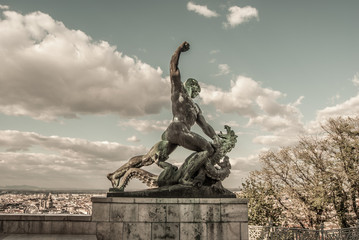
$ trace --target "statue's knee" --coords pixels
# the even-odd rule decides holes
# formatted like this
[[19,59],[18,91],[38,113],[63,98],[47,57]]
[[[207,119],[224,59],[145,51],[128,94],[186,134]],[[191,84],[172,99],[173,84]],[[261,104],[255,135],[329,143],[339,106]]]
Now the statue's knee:
[[209,156],[213,155],[215,151],[213,147],[209,144],[206,146],[206,151],[207,151]]
[[108,175],[107,173],[107,177],[110,181],[111,179],[112,181],[113,173],[109,173]]

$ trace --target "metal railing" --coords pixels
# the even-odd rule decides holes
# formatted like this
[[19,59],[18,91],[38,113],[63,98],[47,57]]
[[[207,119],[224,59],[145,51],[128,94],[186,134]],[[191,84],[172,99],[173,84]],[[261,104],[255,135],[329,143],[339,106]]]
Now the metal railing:
[[338,229],[324,230],[324,225],[322,225],[320,230],[315,230],[299,228],[288,228],[272,226],[271,222],[268,226],[253,226],[249,225],[249,240],[359,240],[359,219],[356,226],[357,227]]

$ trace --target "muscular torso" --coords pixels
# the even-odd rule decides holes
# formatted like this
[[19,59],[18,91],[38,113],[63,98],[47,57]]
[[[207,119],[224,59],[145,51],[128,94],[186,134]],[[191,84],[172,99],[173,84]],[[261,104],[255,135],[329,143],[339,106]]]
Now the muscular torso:
[[197,105],[194,103],[192,99],[187,93],[182,84],[180,89],[176,89],[172,91],[171,98],[172,102],[173,122],[174,123],[178,122],[184,124],[188,130],[195,124],[199,113],[199,109]]

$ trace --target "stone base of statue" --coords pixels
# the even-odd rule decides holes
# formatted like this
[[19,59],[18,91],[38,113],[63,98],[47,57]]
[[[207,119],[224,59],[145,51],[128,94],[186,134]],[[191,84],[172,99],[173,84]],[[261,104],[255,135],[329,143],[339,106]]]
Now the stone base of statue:
[[115,188],[110,188],[108,194],[107,192],[107,197],[140,197],[161,198],[236,198],[236,195],[232,192],[222,187],[217,189],[215,186],[205,186],[195,187],[188,185],[176,184],[178,185],[166,186],[157,188],[142,190],[144,191],[119,191]]
[[248,208],[246,199],[230,198],[202,198],[152,197],[136,197],[124,196],[122,197],[93,197],[92,222],[96,222],[98,230],[98,239],[142,239],[146,240],[153,239],[228,239],[248,240]]

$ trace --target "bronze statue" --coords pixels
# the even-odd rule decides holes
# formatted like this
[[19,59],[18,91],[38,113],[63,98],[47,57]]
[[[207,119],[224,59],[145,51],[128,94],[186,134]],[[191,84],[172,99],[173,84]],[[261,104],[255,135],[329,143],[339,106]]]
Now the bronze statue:
[[197,104],[193,102],[193,98],[197,97],[201,89],[196,79],[190,78],[183,84],[181,81],[180,71],[178,67],[179,58],[181,53],[188,51],[190,46],[187,42],[183,42],[177,49],[173,55],[170,64],[171,91],[171,95],[173,119],[166,131],[162,134],[162,139],[168,142],[168,153],[171,153],[178,145],[197,152],[205,152],[209,158],[214,152],[214,148],[209,142],[199,135],[191,131],[191,127],[196,123],[201,127],[204,133],[216,142],[219,139],[214,130],[206,121],[202,114],[201,110]]
[[117,189],[122,192],[132,178],[136,178],[151,188],[158,187],[169,186],[183,183],[183,178],[187,177],[186,183],[197,186],[210,186],[214,188],[218,191],[223,191],[224,189],[221,183],[222,180],[229,176],[231,167],[228,156],[225,155],[234,148],[237,136],[235,134],[228,126],[224,126],[227,131],[227,134],[219,133],[219,145],[215,152],[211,157],[207,157],[201,152],[196,152],[187,157],[186,159],[179,169],[168,166],[158,175],[153,174],[137,167],[129,168],[122,177]]
[[[107,175],[113,187],[123,191],[129,179],[134,176],[140,179],[143,174],[147,176],[142,179],[152,186],[157,186],[162,181],[173,184],[185,184],[190,185],[194,184],[193,179],[194,175],[205,164],[208,173],[210,169],[209,165],[213,166],[220,163],[219,160],[214,161],[220,154],[222,159],[226,152],[230,151],[234,146],[236,137],[234,133],[230,128],[226,126],[227,131],[231,131],[232,137],[230,143],[223,141],[223,135],[217,135],[212,127],[206,121],[199,106],[192,100],[199,95],[201,89],[196,79],[190,78],[182,84],[180,73],[178,66],[180,54],[189,50],[190,46],[188,42],[183,42],[176,50],[173,55],[170,62],[171,96],[173,119],[169,126],[162,135],[162,140],[155,144],[147,154],[133,157],[129,161],[114,172]],[[169,163],[165,162],[178,145],[190,150],[195,151],[185,162],[179,171],[176,167]],[[155,162],[164,170],[159,177],[140,169],[143,166],[148,166]],[[209,142],[204,138],[198,134],[191,131],[191,127],[196,123],[199,125],[205,134],[213,140],[213,143]],[[226,166],[229,170],[230,166],[228,159]],[[226,145],[227,151],[222,150]],[[229,144],[232,147],[228,148]]]

